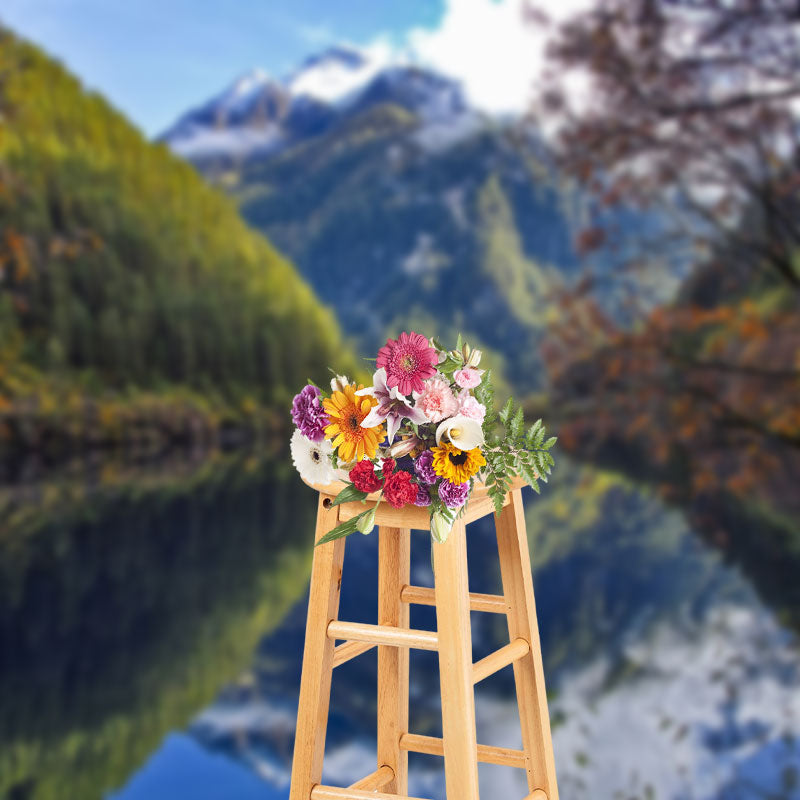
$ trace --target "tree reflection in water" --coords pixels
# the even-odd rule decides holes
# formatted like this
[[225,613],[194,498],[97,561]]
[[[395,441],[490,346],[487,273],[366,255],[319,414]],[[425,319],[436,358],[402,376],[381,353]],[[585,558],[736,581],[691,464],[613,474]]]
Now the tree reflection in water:
[[[119,799],[247,796],[244,775],[254,797],[286,798],[293,742],[315,498],[290,470],[243,456],[215,456],[196,462],[176,462],[128,470],[105,464],[88,476],[83,470],[0,491],[0,796],[9,800],[114,797]],[[739,569],[727,565],[687,525],[683,515],[642,489],[606,472],[565,462],[542,498],[529,498],[527,514],[562,796],[575,800],[677,798],[794,800],[797,796],[800,678],[795,637],[778,620],[798,618],[786,605],[795,594],[772,591],[766,598],[785,598],[783,607],[768,608]],[[369,772],[375,753],[375,652],[345,664],[334,676],[325,780],[344,785]],[[359,621],[375,621],[377,537],[357,537],[347,545],[341,617]],[[489,743],[518,747],[519,730],[509,669],[480,684],[478,695],[479,738]],[[441,734],[435,654],[412,654],[411,727],[418,733]],[[470,580],[473,591],[499,591],[499,576],[490,519],[470,527]],[[483,799],[523,797],[522,775],[512,769],[481,767]],[[442,797],[441,761],[412,755],[412,795]],[[473,614],[475,658],[504,643],[507,633],[501,617]],[[413,582],[431,584],[426,535],[413,535]],[[412,626],[435,627],[431,608],[413,608]]]

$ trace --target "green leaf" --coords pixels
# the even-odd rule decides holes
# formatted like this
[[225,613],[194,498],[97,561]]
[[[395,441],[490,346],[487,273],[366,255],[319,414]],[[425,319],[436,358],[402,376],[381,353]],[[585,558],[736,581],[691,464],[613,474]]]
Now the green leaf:
[[523,409],[519,407],[510,424],[510,431],[513,438],[518,439],[522,436],[524,423],[524,418]]
[[437,370],[443,374],[450,375],[456,371],[456,370],[461,368],[462,364],[449,356],[442,363],[437,366]]
[[315,546],[319,546],[349,535],[355,532],[357,528],[357,521],[362,515],[359,516],[338,525],[318,540]]
[[557,441],[557,437],[550,437],[547,441],[542,444],[542,449],[548,450],[554,446]]
[[503,408],[499,413],[499,417],[503,424],[507,424],[513,410],[513,398],[509,397],[506,403]]
[[463,342],[461,333],[459,333],[457,337],[457,341],[456,344],[455,349],[460,351],[461,350],[463,346]]
[[537,434],[542,426],[542,419],[540,418],[530,427],[526,435],[526,440],[529,446],[533,446],[533,443]]
[[339,505],[343,503],[355,501],[362,501],[368,496],[367,493],[360,491],[352,484],[348,484],[336,497],[331,504],[333,506]]

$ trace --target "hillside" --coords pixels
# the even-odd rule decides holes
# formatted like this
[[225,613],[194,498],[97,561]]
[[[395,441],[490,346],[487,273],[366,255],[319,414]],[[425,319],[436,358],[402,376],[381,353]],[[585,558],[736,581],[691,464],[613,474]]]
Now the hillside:
[[182,117],[162,138],[237,199],[243,216],[289,255],[323,300],[335,308],[343,328],[355,337],[364,351],[374,350],[388,332],[414,325],[446,336],[460,330],[515,365],[510,381],[519,388],[531,389],[538,381],[537,343],[552,305],[551,291],[578,268],[565,201],[536,138],[470,108],[456,82],[420,68],[395,67],[374,71],[361,53],[337,48],[314,58],[281,82],[257,71],[242,78],[224,92]]
[[67,430],[74,437],[103,440],[154,422],[164,435],[185,434],[189,428],[252,420],[266,409],[279,409],[308,375],[324,378],[328,364],[351,369],[336,323],[287,260],[241,220],[233,203],[203,182],[192,167],[172,155],[165,146],[150,143],[102,98],[85,91],[74,77],[36,48],[0,28],[0,434],[0,440],[37,444]]

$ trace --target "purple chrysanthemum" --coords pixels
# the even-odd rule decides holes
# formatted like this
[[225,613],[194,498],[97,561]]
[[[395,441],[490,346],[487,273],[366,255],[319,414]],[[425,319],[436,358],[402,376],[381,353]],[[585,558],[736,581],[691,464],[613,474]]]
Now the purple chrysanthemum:
[[429,485],[434,484],[438,478],[432,467],[433,459],[433,454],[431,450],[424,450],[416,459],[414,463],[414,469],[419,479]]
[[428,488],[418,483],[417,488],[417,496],[413,504],[420,507],[426,507],[431,505],[431,500]]
[[293,400],[291,415],[296,427],[310,440],[316,442],[322,441],[324,437],[324,427],[330,423],[328,415],[324,411],[321,400],[321,392],[319,388],[310,384],[302,389],[300,393],[295,396]]
[[468,497],[470,489],[469,482],[459,483],[453,483],[448,480],[443,479],[439,485],[438,490],[439,496],[448,508],[458,508],[464,505]]

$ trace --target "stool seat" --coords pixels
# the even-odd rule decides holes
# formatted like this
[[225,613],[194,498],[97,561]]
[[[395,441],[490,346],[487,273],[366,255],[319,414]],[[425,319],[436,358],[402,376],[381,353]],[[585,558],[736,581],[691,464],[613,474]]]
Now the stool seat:
[[[429,508],[406,505],[403,509],[395,509],[384,499],[379,500],[380,492],[373,492],[366,496],[364,503],[358,501],[341,504],[338,521],[343,522],[356,516],[370,507],[377,506],[375,524],[409,528],[416,530],[430,530]],[[488,488],[481,481],[475,481],[463,519],[466,524],[494,512],[494,505],[488,493]],[[348,484],[338,481],[322,485],[304,482],[327,499],[329,504]],[[528,484],[522,479],[517,477],[512,480],[511,491],[521,488]],[[510,492],[506,497],[505,504],[510,501]]]
[[[395,509],[375,493],[360,501],[332,505],[345,483],[310,485],[319,493],[315,542],[342,522],[364,511],[365,505],[375,507],[379,542],[377,625],[339,620],[338,609],[346,538],[340,538],[315,547],[312,570],[289,800],[416,800],[408,796],[408,752],[443,756],[448,800],[479,800],[477,763],[485,762],[519,768],[526,771],[528,792],[524,800],[559,800],[521,491],[524,481],[516,478],[498,514],[484,484],[475,484],[466,511],[456,520],[446,541],[432,543],[434,587],[412,586],[410,579],[410,530],[429,530],[429,508],[411,506]],[[324,786],[321,781],[333,668],[378,647],[377,722],[377,768],[349,787]],[[518,750],[477,743],[474,697],[475,685],[509,665],[514,672],[523,748]],[[409,732],[409,652],[411,648],[436,651],[439,661],[442,719],[442,738]],[[503,595],[471,593],[468,586],[466,524],[494,513]],[[509,643],[473,664],[470,611],[507,615]],[[435,606],[437,631],[410,628],[410,604]]]

